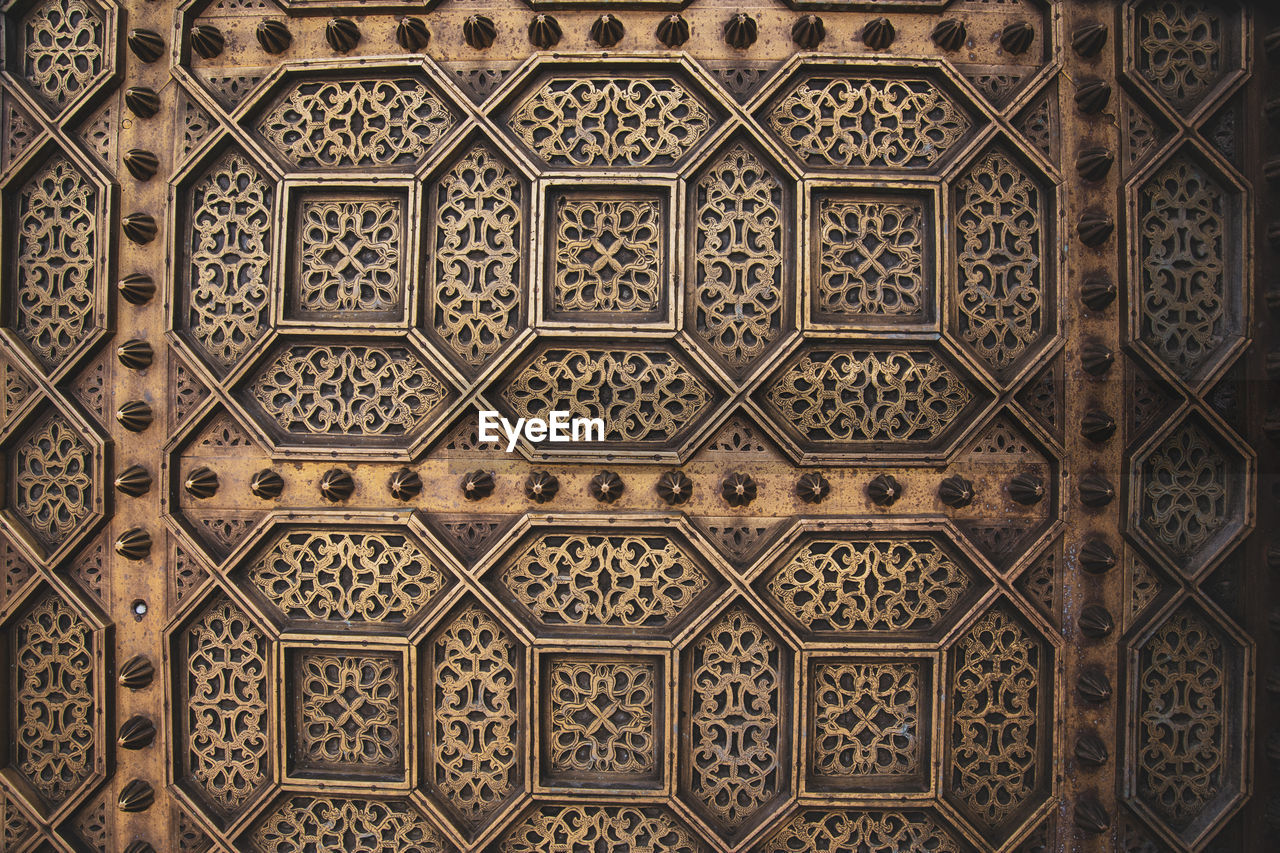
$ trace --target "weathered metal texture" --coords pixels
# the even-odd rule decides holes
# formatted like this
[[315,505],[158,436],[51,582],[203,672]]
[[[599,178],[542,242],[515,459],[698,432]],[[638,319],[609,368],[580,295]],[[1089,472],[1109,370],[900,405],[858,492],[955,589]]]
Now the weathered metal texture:
[[[0,849],[215,850],[1111,851],[1257,849],[1235,817],[1252,789],[1254,662],[1240,545],[1254,527],[1257,439],[1239,384],[1253,326],[1254,57],[1251,12],[1195,2],[720,2],[319,2],[36,0],[7,6],[0,151],[2,293],[0,650],[12,692],[0,714]],[[562,408],[605,421],[604,442],[501,449],[478,440],[477,410],[520,417]]]

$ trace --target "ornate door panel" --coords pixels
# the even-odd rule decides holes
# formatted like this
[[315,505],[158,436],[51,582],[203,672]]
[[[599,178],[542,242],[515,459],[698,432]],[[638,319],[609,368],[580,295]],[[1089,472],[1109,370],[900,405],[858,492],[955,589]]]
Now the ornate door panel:
[[[1266,754],[1254,736],[1258,628],[1266,617],[1256,510],[1266,359],[1249,345],[1270,320],[1253,276],[1272,261],[1262,231],[1263,22],[1242,6],[1185,0],[857,2],[465,0],[331,4],[307,0],[17,0],[6,5],[0,153],[2,535],[0,849],[18,851],[573,851],[1260,851]],[[601,421],[603,432],[575,443],[482,441],[480,411],[517,420],[563,411]]]

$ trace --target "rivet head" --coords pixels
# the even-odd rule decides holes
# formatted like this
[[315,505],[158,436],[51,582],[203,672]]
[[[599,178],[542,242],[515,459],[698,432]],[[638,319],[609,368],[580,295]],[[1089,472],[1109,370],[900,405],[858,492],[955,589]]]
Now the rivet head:
[[122,221],[122,229],[125,236],[132,242],[139,245],[146,245],[153,241],[158,233],[158,225],[153,215],[142,213],[133,213],[124,217]]
[[747,505],[757,497],[758,489],[756,481],[748,474],[736,472],[726,477],[721,486],[721,493],[724,500],[732,507],[741,507]]
[[486,498],[493,493],[495,486],[495,481],[491,471],[477,470],[464,475],[460,486],[465,499],[474,501]]
[[682,472],[674,470],[665,472],[661,475],[656,485],[656,490],[663,501],[669,505],[679,505],[688,501],[692,495],[693,485],[692,480]]
[[159,167],[159,157],[154,153],[145,149],[135,148],[127,151],[123,156],[123,163],[132,176],[140,182],[145,182],[154,177]]
[[496,26],[491,18],[481,15],[471,15],[463,21],[463,33],[465,42],[474,49],[487,49],[492,45],[496,37]]
[[326,42],[335,52],[346,53],[354,49],[361,40],[361,33],[355,22],[346,18],[334,18],[327,23],[325,33]]
[[120,667],[118,678],[119,684],[124,688],[135,691],[144,689],[150,685],[154,678],[154,667],[149,658],[140,654],[132,657]]
[[193,497],[197,499],[206,499],[215,495],[219,487],[219,480],[217,474],[210,468],[206,466],[200,466],[189,472],[184,484],[185,490]]
[[1008,487],[1010,497],[1017,503],[1028,506],[1036,504],[1044,497],[1046,492],[1044,484],[1041,478],[1030,474],[1020,474],[1011,478]]
[[830,482],[820,472],[808,472],[798,479],[795,490],[796,495],[804,502],[810,504],[820,504],[830,493]]
[[953,508],[961,508],[970,505],[974,498],[974,489],[971,481],[963,477],[956,475],[945,479],[939,484],[938,493],[939,499],[945,504]]
[[320,494],[327,500],[335,503],[347,500],[354,493],[354,481],[350,472],[337,468],[325,472],[319,483]]
[[190,33],[190,43],[194,51],[205,59],[214,59],[223,52],[225,42],[223,35],[216,27],[206,24],[194,26]]
[[1112,87],[1104,81],[1095,79],[1082,82],[1077,88],[1074,100],[1079,111],[1087,115],[1097,114],[1107,107],[1112,93]]
[[415,471],[407,467],[402,467],[392,474],[388,486],[390,493],[394,499],[401,501],[409,501],[416,497],[422,492],[423,482],[420,475]]
[[430,33],[424,21],[420,17],[408,16],[400,19],[397,25],[396,34],[396,41],[404,50],[412,52],[420,52],[428,46],[430,39]]
[[1108,701],[1111,697],[1113,692],[1110,680],[1100,669],[1089,669],[1080,674],[1077,681],[1077,689],[1081,696],[1087,701],[1094,704],[1100,704]]
[[1100,377],[1108,373],[1114,362],[1114,353],[1103,343],[1096,340],[1088,340],[1082,345],[1080,357],[1082,369],[1087,373],[1096,377]]
[[1087,541],[1080,549],[1078,557],[1081,568],[1092,574],[1102,574],[1113,568],[1117,562],[1117,556],[1113,548],[1104,540],[1095,538]]
[[128,47],[135,56],[142,62],[148,64],[155,62],[164,55],[165,45],[163,38],[157,32],[147,29],[135,28],[130,31],[127,38]]
[[156,729],[150,718],[136,714],[121,725],[118,732],[117,743],[123,749],[136,750],[146,748],[155,740]]
[[284,481],[280,474],[271,469],[264,469],[254,474],[250,482],[250,490],[255,496],[265,500],[275,499],[284,491]]
[[275,55],[282,53],[290,47],[292,42],[292,35],[285,22],[275,19],[265,19],[259,23],[255,31],[256,39],[264,51],[270,54]]
[[152,88],[138,86],[127,89],[124,96],[126,107],[139,119],[149,119],[158,113],[160,106],[159,96]]
[[596,19],[592,24],[589,33],[590,39],[605,49],[615,46],[623,38],[625,31],[622,21],[613,15],[605,14]]
[[1075,745],[1074,753],[1077,759],[1083,764],[1090,767],[1098,767],[1104,765],[1109,759],[1109,751],[1105,742],[1095,732],[1084,732],[1078,736]]
[[1104,476],[1096,472],[1090,472],[1081,478],[1078,489],[1081,502],[1086,506],[1095,508],[1106,506],[1115,498],[1115,490],[1113,484]]
[[730,17],[723,25],[723,36],[727,44],[736,49],[743,50],[752,46],[758,38],[758,26],[756,20],[751,16],[741,13]]
[[1115,224],[1113,218],[1105,212],[1094,210],[1088,210],[1082,214],[1077,224],[1077,233],[1082,243],[1092,248],[1099,247],[1107,241],[1114,231]]
[[824,21],[816,15],[807,15],[798,19],[793,25],[791,32],[791,37],[794,44],[802,50],[811,50],[819,46],[826,37]]
[[669,48],[677,48],[684,44],[690,38],[690,27],[687,21],[682,15],[673,14],[666,17],[659,23],[655,34],[659,41]]
[[901,497],[902,488],[896,478],[888,474],[881,474],[872,479],[868,484],[867,492],[874,504],[884,507],[891,506]]
[[131,497],[140,497],[149,491],[153,482],[151,474],[143,466],[134,464],[118,474],[115,481],[115,486],[118,491]]
[[1071,40],[1072,49],[1080,58],[1091,59],[1097,56],[1106,44],[1108,37],[1108,26],[1103,23],[1095,23],[1079,27],[1072,33]]
[[1115,154],[1108,149],[1103,147],[1092,147],[1081,150],[1078,155],[1075,166],[1078,175],[1084,180],[1092,182],[1100,182],[1106,177],[1115,161]]
[[556,18],[546,14],[539,14],[534,17],[528,28],[528,37],[531,44],[541,50],[549,49],[559,43],[562,37],[562,30]]
[[1031,24],[1024,22],[1014,22],[1005,26],[1001,33],[1000,42],[1002,49],[1011,54],[1018,55],[1025,53],[1033,45],[1035,38],[1035,31]]
[[153,412],[149,404],[140,400],[131,400],[123,403],[117,410],[116,419],[122,427],[132,432],[141,432],[147,429],[153,421]]
[[152,785],[144,780],[134,779],[129,782],[122,788],[118,797],[118,806],[121,811],[132,813],[146,811],[154,802],[154,789]]
[[1081,284],[1081,301],[1088,308],[1095,311],[1103,311],[1113,303],[1117,295],[1117,289],[1114,281],[1106,273],[1097,273],[1087,277]]
[[1102,443],[1108,440],[1115,434],[1117,427],[1115,419],[1101,410],[1091,410],[1084,415],[1081,422],[1081,435],[1093,443]]
[[550,501],[555,497],[559,489],[559,483],[558,478],[546,471],[534,471],[529,474],[524,486],[525,495],[530,500],[540,504]]
[[132,339],[119,344],[116,351],[118,360],[122,366],[132,370],[143,370],[149,367],[153,362],[154,354],[151,344],[144,340]]
[[597,473],[588,484],[589,493],[598,501],[604,503],[613,503],[623,494],[625,487],[621,477],[615,472],[605,470]]
[[1095,640],[1105,638],[1114,630],[1114,620],[1111,614],[1105,607],[1095,604],[1090,604],[1083,607],[1079,620],[1079,626],[1083,634],[1087,637]]
[[967,38],[967,28],[963,21],[956,19],[944,19],[935,26],[931,35],[932,41],[941,49],[948,52],[953,52],[960,49],[964,45]]
[[868,48],[878,51],[886,50],[891,46],[896,37],[895,28],[887,18],[881,17],[869,21],[864,27],[861,33],[861,39]]
[[1111,816],[1103,806],[1094,798],[1089,795],[1075,803],[1074,812],[1074,825],[1082,831],[1092,835],[1100,834],[1107,831],[1111,823]]
[[153,542],[150,534],[145,528],[135,527],[122,532],[115,541],[114,550],[119,556],[132,561],[140,561],[147,558],[151,552]]
[[154,297],[155,291],[154,281],[148,275],[137,273],[124,276],[117,285],[122,298],[127,302],[134,305],[145,305]]

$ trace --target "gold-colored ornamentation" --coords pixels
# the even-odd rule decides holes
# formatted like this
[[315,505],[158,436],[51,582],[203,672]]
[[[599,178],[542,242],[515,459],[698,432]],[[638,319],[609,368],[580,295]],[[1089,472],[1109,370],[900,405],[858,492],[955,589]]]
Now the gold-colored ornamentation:
[[833,323],[871,316],[920,317],[929,309],[926,301],[930,295],[925,277],[924,258],[926,241],[925,210],[920,202],[877,200],[869,201],[822,198],[818,206],[816,227],[819,245],[812,312],[816,318]]
[[960,337],[993,369],[1001,370],[1011,365],[1044,334],[1048,322],[1045,314],[1049,299],[1042,260],[1045,254],[1041,191],[1020,167],[1001,152],[990,152],[963,174],[956,187],[956,249],[960,275],[957,283]]
[[676,821],[665,809],[649,806],[576,804],[567,806],[543,806],[520,822],[506,835],[499,848],[500,853],[574,853],[578,851],[606,850],[633,853],[705,853],[706,848],[698,841],[697,836]]
[[93,453],[73,427],[61,415],[52,414],[29,431],[13,450],[12,486],[14,490],[12,508],[46,547],[53,548],[66,541],[92,511],[95,486],[92,479]]
[[[576,417],[599,418],[605,421],[604,442],[665,442],[684,430],[711,403],[711,392],[683,363],[665,350],[592,348],[577,350],[556,348],[543,351],[504,388],[502,396],[521,418],[543,417],[552,410],[573,411]],[[607,397],[599,393],[606,388],[611,390]]]
[[925,443],[938,437],[973,399],[973,395],[962,379],[941,359],[929,352],[825,348],[809,351],[765,386],[765,398],[780,415],[808,441],[822,445],[877,442]]
[[788,821],[770,837],[761,849],[762,853],[847,853],[852,850],[861,853],[904,853],[908,851],[927,851],[931,853],[963,853],[969,849],[927,813],[876,810],[832,811],[806,809]]
[[814,666],[812,692],[814,730],[811,736],[812,771],[816,776],[841,779],[899,776],[916,773],[922,769],[920,714],[922,686],[927,689],[918,663],[822,663]]
[[767,124],[805,164],[814,167],[922,169],[930,167],[970,129],[971,121],[951,99],[927,80],[908,78],[811,77],[793,87],[767,115]]
[[48,0],[31,9],[15,29],[23,42],[18,52],[23,78],[47,105],[58,110],[87,90],[92,81],[102,71],[104,59],[104,22],[96,9],[81,0]]
[[255,853],[309,853],[313,851],[343,851],[350,853],[445,853],[453,849],[414,806],[405,801],[295,795],[283,801],[263,818],[252,832],[251,839]]
[[400,669],[397,659],[370,655],[336,654],[303,654],[298,660],[300,718],[298,722],[298,733],[302,756],[298,758],[311,766],[341,764],[352,765],[346,772],[368,768],[395,767],[403,762]]
[[268,111],[259,124],[259,131],[280,154],[301,168],[358,168],[414,165],[422,159],[458,121],[454,113],[421,82],[410,79],[347,79],[299,82],[295,84],[275,107]]
[[402,252],[403,204],[397,199],[337,200],[307,200],[300,204],[298,225],[301,250],[299,281],[299,308],[305,312],[370,312],[395,310],[403,305],[404,274]]
[[11,732],[13,766],[47,803],[60,806],[95,770],[95,727],[98,722],[94,692],[94,644],[91,629],[61,598],[51,591],[41,594],[14,625],[10,648],[13,662],[11,681],[13,687]]
[[16,850],[22,842],[28,838],[35,828],[27,816],[18,806],[12,796],[7,793],[4,789],[0,787],[0,847],[6,850]]
[[502,583],[519,604],[543,624],[552,627],[651,629],[662,628],[674,621],[711,582],[705,573],[674,541],[663,535],[621,534],[545,533],[528,545],[501,576]]
[[1226,276],[1227,200],[1221,187],[1196,162],[1181,156],[1167,164],[1142,187],[1137,232],[1141,267],[1139,282],[1142,341],[1183,380],[1191,380],[1212,359],[1229,334],[1226,300]]
[[522,299],[522,249],[527,227],[524,211],[526,189],[520,178],[486,147],[476,147],[465,154],[432,188],[435,257],[432,262],[429,295],[434,330],[467,366],[479,367],[497,352],[519,327]]
[[1143,500],[1141,521],[1143,529],[1180,559],[1184,559],[1196,553],[1228,523],[1228,489],[1226,461],[1211,438],[1195,423],[1184,423],[1156,447],[1144,463],[1142,476]]
[[14,318],[16,334],[44,369],[50,372],[63,364],[73,349],[86,339],[95,325],[95,274],[99,236],[95,210],[99,193],[67,158],[57,154],[25,182],[17,194],[15,223]]
[[1138,673],[1137,796],[1180,831],[1201,815],[1226,785],[1228,736],[1228,699],[1226,687],[1226,653],[1220,637],[1199,614],[1184,605],[1142,646]]
[[660,675],[654,663],[646,660],[623,661],[594,661],[561,658],[552,662],[548,670],[548,767],[555,773],[600,773],[614,775],[642,775],[652,773],[657,766],[658,756],[656,709]]
[[733,369],[743,368],[762,354],[782,333],[785,275],[783,261],[785,219],[782,184],[755,154],[739,143],[714,162],[697,182],[693,197],[694,259],[690,329]]
[[430,644],[429,678],[430,779],[447,804],[470,825],[476,825],[499,807],[519,784],[519,768],[525,757],[520,743],[517,713],[521,679],[518,647],[515,641],[494,619],[475,606],[469,606],[456,615]]
[[615,313],[622,316],[652,314],[661,310],[665,303],[666,265],[664,248],[668,226],[663,217],[663,204],[656,198],[599,198],[560,196],[555,199],[554,273],[551,285],[551,312],[566,319],[582,314]]
[[1219,11],[1209,4],[1184,0],[1160,0],[1146,5],[1138,17],[1138,52],[1137,61],[1139,72],[1166,100],[1180,110],[1188,111],[1196,106],[1222,76],[1226,59],[1222,54],[1224,42],[1223,22]]
[[287,618],[321,620],[336,624],[365,623],[395,624],[406,621],[422,610],[447,582],[444,573],[429,556],[403,534],[291,531],[276,540],[269,551],[248,570],[248,578]]
[[224,813],[236,812],[269,779],[271,739],[268,729],[268,653],[266,637],[235,604],[223,597],[207,605],[186,631],[182,681],[184,692],[180,705],[188,722],[184,746],[189,775],[202,794]]
[[1039,753],[1046,734],[1041,726],[1042,674],[1050,664],[1040,644],[1002,606],[984,615],[960,640],[953,652],[951,747],[949,781],[952,792],[961,800],[970,818],[991,829],[1001,826],[1034,792],[1042,780]]
[[516,109],[508,124],[524,145],[549,165],[560,167],[638,167],[672,165],[699,142],[711,129],[713,119],[705,107],[678,81],[661,77],[636,79],[555,78],[546,82]]
[[428,418],[447,397],[446,387],[416,354],[402,346],[295,345],[285,350],[266,366],[253,384],[252,393],[263,408],[287,433],[305,436],[338,436],[391,437],[407,434]]
[[689,679],[692,686],[690,793],[724,827],[737,831],[785,787],[787,779],[781,754],[783,691],[782,665],[785,651],[745,609],[733,609],[713,623],[693,645]]
[[271,256],[273,186],[244,155],[234,151],[223,156],[197,182],[191,195],[190,279],[186,284],[190,331],[198,344],[218,367],[230,368],[265,331],[269,299]]

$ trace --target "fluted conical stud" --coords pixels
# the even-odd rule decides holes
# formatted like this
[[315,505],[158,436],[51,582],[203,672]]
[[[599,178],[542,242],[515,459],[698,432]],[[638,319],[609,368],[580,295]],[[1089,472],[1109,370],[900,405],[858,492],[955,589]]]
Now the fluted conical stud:
[[1073,820],[1076,827],[1086,833],[1093,835],[1104,833],[1109,829],[1111,822],[1110,815],[1102,804],[1091,796],[1087,796],[1077,802],[1074,807]]
[[1085,306],[1095,311],[1103,311],[1113,303],[1117,295],[1117,289],[1113,280],[1103,272],[1089,276],[1081,283],[1081,300]]
[[476,470],[464,476],[461,483],[461,489],[466,500],[479,500],[490,496],[493,492],[496,484],[492,473],[484,470]]
[[126,846],[123,853],[155,853],[155,848],[149,843],[143,840],[137,839]]
[[549,49],[559,43],[562,37],[562,31],[557,19],[550,15],[538,13],[530,23],[528,31],[528,36],[531,44],[537,48],[543,50]]
[[1114,154],[1109,150],[1103,147],[1090,147],[1080,151],[1075,164],[1077,173],[1081,178],[1087,181],[1097,182],[1103,180],[1109,172],[1115,160]]
[[160,105],[159,96],[152,88],[137,86],[126,90],[124,98],[126,106],[135,116],[141,119],[148,119],[152,117],[159,111]]
[[156,154],[145,149],[135,148],[126,152],[123,156],[123,162],[130,174],[139,181],[144,182],[149,180],[157,173],[159,166],[159,160]]
[[1082,26],[1073,31],[1071,38],[1072,49],[1080,58],[1091,59],[1099,55],[1108,40],[1108,26],[1103,23],[1095,23]]
[[1083,607],[1079,621],[1080,629],[1085,636],[1094,639],[1100,639],[1109,635],[1114,630],[1114,620],[1111,614],[1105,607],[1095,604],[1090,604]]
[[939,484],[938,493],[939,499],[948,506],[955,508],[962,508],[972,503],[974,496],[974,489],[971,481],[963,477],[957,475],[946,478]]
[[263,469],[255,474],[250,481],[250,490],[255,496],[265,500],[275,499],[284,491],[284,481],[280,474],[271,469]]
[[1035,39],[1035,30],[1028,22],[1015,22],[1009,24],[1002,30],[1000,40],[1001,47],[1010,54],[1019,55],[1030,49]]
[[756,498],[758,491],[757,484],[751,476],[745,473],[735,472],[726,477],[721,486],[721,493],[724,500],[732,507],[739,507],[747,505]]
[[546,471],[535,471],[530,473],[524,485],[524,492],[528,499],[540,504],[545,503],[553,499],[558,492],[559,488],[558,478]]
[[128,812],[141,812],[150,808],[154,801],[154,790],[151,784],[144,780],[134,779],[129,782],[122,788],[118,798],[118,806],[121,811]]
[[115,480],[115,488],[123,494],[133,497],[139,497],[145,494],[150,490],[153,480],[151,474],[143,466],[135,464],[120,472]]
[[334,468],[324,473],[319,484],[321,495],[327,500],[335,503],[347,500],[354,493],[354,481],[350,473],[342,469]]
[[625,487],[621,477],[614,472],[605,470],[597,473],[588,484],[588,489],[593,498],[603,503],[613,503],[623,494]]
[[967,38],[967,28],[962,20],[949,18],[941,21],[935,26],[931,34],[932,41],[941,49],[948,52],[953,52],[958,50],[964,45]]
[[481,15],[471,15],[463,22],[463,33],[465,42],[474,49],[486,49],[492,45],[496,37],[496,26],[491,18]]
[[219,487],[219,479],[215,471],[206,466],[200,466],[189,472],[184,483],[185,490],[193,497],[197,499],[206,499],[215,495]]
[[810,472],[801,476],[797,482],[795,490],[796,495],[804,502],[810,504],[817,504],[822,502],[828,495],[830,491],[829,481],[819,472]]
[[872,20],[865,25],[861,33],[861,39],[866,46],[873,50],[885,50],[891,46],[896,37],[896,31],[892,24],[887,18],[881,17]]
[[151,552],[153,542],[150,534],[145,528],[135,527],[122,532],[115,541],[114,550],[120,556],[131,561],[140,561],[147,558]]
[[1115,498],[1115,490],[1113,484],[1104,476],[1096,472],[1090,472],[1081,478],[1079,485],[1079,494],[1081,502],[1088,507],[1101,507],[1110,503]]
[[1105,742],[1095,732],[1084,732],[1077,737],[1074,752],[1076,758],[1084,765],[1090,767],[1099,767],[1105,764],[1109,759],[1109,751]]
[[896,478],[888,474],[881,474],[872,479],[868,484],[867,491],[873,503],[879,506],[890,506],[898,500],[902,493],[902,488]]
[[1010,481],[1008,487],[1010,497],[1017,503],[1030,506],[1037,503],[1045,496],[1045,489],[1042,479],[1033,475],[1021,474],[1013,477]]
[[156,728],[150,719],[144,716],[136,715],[125,721],[120,727],[117,739],[117,744],[124,749],[136,750],[148,747],[153,743],[156,733]]
[[1115,434],[1117,427],[1115,419],[1101,410],[1091,410],[1083,416],[1081,424],[1081,435],[1092,442],[1099,443],[1107,441]]
[[1113,692],[1111,682],[1104,672],[1094,669],[1090,669],[1082,673],[1077,680],[1077,689],[1082,697],[1088,702],[1099,704],[1106,702],[1111,698]]
[[1085,342],[1081,350],[1081,365],[1085,372],[1095,376],[1103,376],[1110,370],[1114,362],[1114,355],[1110,349],[1100,341],[1091,340]]
[[153,413],[149,404],[140,400],[131,400],[124,403],[117,409],[116,419],[122,427],[132,432],[141,432],[147,429],[153,421]]
[[1117,557],[1113,548],[1106,541],[1099,539],[1091,539],[1081,547],[1078,558],[1081,568],[1092,574],[1102,574],[1113,568],[1117,562]]
[[133,305],[142,305],[147,303],[155,296],[155,282],[146,274],[135,273],[123,277],[118,284],[119,291],[123,299]]
[[1114,231],[1114,221],[1110,215],[1101,211],[1091,210],[1083,213],[1080,218],[1077,225],[1077,232],[1080,239],[1087,247],[1099,247],[1108,240]]
[[692,480],[681,471],[668,471],[663,473],[656,484],[656,490],[663,501],[669,505],[679,505],[685,503],[691,497],[693,486]]
[[727,44],[736,49],[747,49],[756,42],[758,35],[758,26],[754,18],[744,13],[739,13],[726,20],[723,27],[723,36]]
[[144,689],[150,685],[154,678],[154,667],[149,658],[144,655],[135,655],[125,662],[120,668],[118,675],[118,683],[124,688],[135,691]]
[[1087,115],[1097,114],[1107,107],[1112,91],[1111,85],[1104,81],[1095,79],[1083,82],[1078,86],[1074,99],[1078,110]]
[[355,22],[347,18],[334,18],[327,23],[325,33],[326,42],[335,52],[346,53],[354,49],[359,43],[361,39],[361,33]]
[[117,348],[117,358],[121,365],[132,370],[144,370],[153,363],[154,354],[152,346],[146,341],[138,339],[131,339],[120,344]]
[[659,24],[656,30],[656,36],[660,42],[669,48],[677,48],[684,44],[690,38],[690,27],[687,21],[682,15],[673,14],[664,18]]
[[132,242],[139,245],[149,244],[158,235],[158,226],[154,217],[149,214],[140,213],[126,215],[122,221],[122,230],[125,236]]
[[190,33],[190,42],[194,51],[205,59],[213,59],[222,53],[225,43],[223,35],[216,27],[206,24],[194,26]]
[[807,15],[798,19],[793,25],[791,32],[791,37],[794,44],[802,50],[811,50],[819,46],[826,37],[824,21],[816,15]]
[[408,16],[400,19],[397,25],[396,34],[396,41],[404,49],[411,52],[420,52],[428,46],[430,39],[430,33],[424,21],[420,17]]
[[164,55],[165,45],[163,38],[155,31],[139,28],[135,28],[129,32],[127,40],[129,49],[141,62],[149,64],[155,62]]
[[388,484],[389,491],[393,498],[400,501],[409,501],[416,497],[422,492],[423,482],[420,475],[415,471],[407,467],[402,467],[392,474]]
[[588,33],[592,41],[605,48],[611,48],[621,40],[625,33],[625,29],[621,20],[614,15],[604,14],[594,21]]
[[292,42],[292,35],[285,22],[275,19],[266,19],[259,23],[255,31],[256,39],[264,51],[270,54],[275,55],[282,53],[290,47]]

